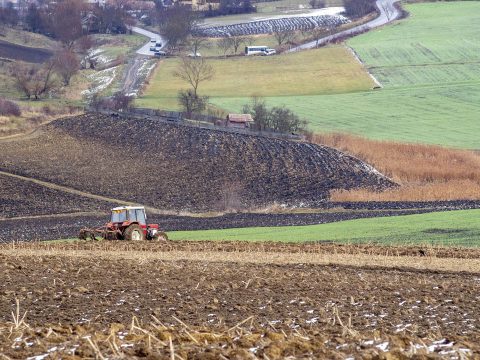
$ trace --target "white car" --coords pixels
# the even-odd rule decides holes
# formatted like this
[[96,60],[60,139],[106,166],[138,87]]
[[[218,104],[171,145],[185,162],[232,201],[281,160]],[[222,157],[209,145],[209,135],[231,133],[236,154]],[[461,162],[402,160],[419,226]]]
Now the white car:
[[152,43],[156,43],[156,39],[154,39],[152,38],[150,42]]
[[263,52],[263,54],[261,55],[268,56],[276,54],[276,50],[274,49],[269,49],[271,48],[267,49]]
[[198,51],[195,55],[192,51],[192,53],[190,53],[189,52],[188,57],[200,57],[202,56]]

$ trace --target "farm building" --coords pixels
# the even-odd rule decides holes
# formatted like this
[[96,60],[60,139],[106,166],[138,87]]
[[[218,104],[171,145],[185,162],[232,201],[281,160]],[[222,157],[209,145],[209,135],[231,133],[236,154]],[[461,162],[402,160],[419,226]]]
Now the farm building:
[[251,125],[254,121],[251,115],[249,114],[228,114],[227,116],[226,123],[226,127],[243,128],[250,128]]

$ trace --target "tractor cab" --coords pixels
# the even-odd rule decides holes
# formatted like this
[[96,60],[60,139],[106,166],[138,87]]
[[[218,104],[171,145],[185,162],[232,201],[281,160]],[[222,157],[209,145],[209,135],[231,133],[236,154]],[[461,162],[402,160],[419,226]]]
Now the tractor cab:
[[126,206],[124,207],[119,207],[111,209],[111,218],[110,222],[115,224],[128,222],[129,223],[137,222],[139,224],[143,227],[146,227],[146,215],[144,207],[136,207]]

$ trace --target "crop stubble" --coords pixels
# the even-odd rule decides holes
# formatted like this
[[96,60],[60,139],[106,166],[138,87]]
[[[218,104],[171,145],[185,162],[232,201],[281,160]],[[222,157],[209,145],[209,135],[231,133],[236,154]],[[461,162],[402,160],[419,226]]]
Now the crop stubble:
[[[479,273],[419,271],[405,269],[367,268],[305,264],[262,264],[172,260],[127,259],[116,256],[113,250],[110,257],[96,257],[95,250],[110,245],[84,244],[78,250],[91,248],[91,256],[62,256],[60,249],[66,246],[60,244],[57,255],[41,255],[33,246],[30,253],[20,256],[3,251],[0,255],[0,270],[4,277],[0,290],[0,339],[6,340],[8,330],[4,325],[11,320],[10,312],[15,309],[15,298],[20,300],[21,312],[28,311],[24,321],[35,331],[25,329],[17,338],[25,337],[28,341],[16,343],[17,348],[0,345],[0,352],[12,357],[48,350],[49,346],[39,346],[55,339],[66,347],[57,346],[53,353],[70,351],[76,340],[76,353],[85,356],[95,351],[84,336],[89,335],[95,346],[105,354],[115,354],[106,339],[109,333],[118,342],[120,351],[135,356],[157,355],[165,357],[171,355],[170,336],[174,351],[190,358],[246,357],[277,358],[292,355],[298,358],[357,355],[371,357],[385,355],[382,349],[397,355],[430,352],[430,356],[467,354],[479,356],[478,301]],[[141,243],[133,246],[141,249],[152,245]],[[191,252],[198,252],[200,244],[192,245]],[[34,338],[41,340],[35,345],[26,345]],[[209,334],[205,345],[200,334]],[[134,322],[142,331],[130,326],[134,315]],[[149,341],[145,331],[154,336]],[[49,325],[53,331],[47,339]]]

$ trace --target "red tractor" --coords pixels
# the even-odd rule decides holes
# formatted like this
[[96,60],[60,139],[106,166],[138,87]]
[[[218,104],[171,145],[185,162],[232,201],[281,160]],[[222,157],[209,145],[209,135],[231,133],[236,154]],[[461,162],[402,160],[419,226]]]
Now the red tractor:
[[97,240],[96,235],[106,240],[131,240],[135,241],[150,240],[168,240],[167,234],[165,232],[161,232],[158,224],[147,224],[146,217],[145,208],[141,206],[125,206],[111,209],[111,219],[106,225],[100,228],[91,229],[87,228],[81,229],[79,235],[79,239],[84,240],[88,239]]

